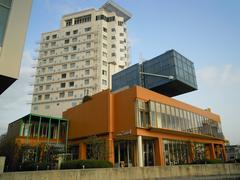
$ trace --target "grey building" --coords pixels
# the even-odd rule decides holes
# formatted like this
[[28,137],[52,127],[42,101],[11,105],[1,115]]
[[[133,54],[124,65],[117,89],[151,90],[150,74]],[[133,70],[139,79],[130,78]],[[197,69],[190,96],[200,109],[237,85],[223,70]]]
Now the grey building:
[[112,76],[112,90],[115,91],[122,88],[126,87],[130,87],[134,85],[139,85],[165,95],[171,97],[179,95],[196,90],[197,90],[197,85],[195,71],[193,62],[188,59],[176,51],[174,50],[169,50],[163,54],[144,62],[141,64],[138,63],[128,68],[117,73]]
[[20,66],[21,62],[24,45],[25,37],[27,30],[28,22],[30,15],[31,10],[32,0],[0,0],[0,96],[19,76]]

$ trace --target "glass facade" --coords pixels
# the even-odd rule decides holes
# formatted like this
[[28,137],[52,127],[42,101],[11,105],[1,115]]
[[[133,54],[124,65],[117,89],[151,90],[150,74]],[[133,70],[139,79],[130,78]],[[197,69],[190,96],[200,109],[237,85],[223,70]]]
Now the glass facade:
[[8,20],[8,17],[10,12],[11,4],[12,0],[0,0],[0,47],[1,47],[3,43],[4,37],[5,32]]
[[[170,50],[163,54],[154,58],[144,62],[141,64],[136,64],[113,75],[112,78],[112,90],[114,91],[121,88],[128,86],[130,87],[134,85],[139,85],[152,90],[171,97],[193,91],[197,89],[197,85],[195,71],[193,62],[192,62],[174,50]],[[163,78],[164,77],[154,76],[154,75],[173,76],[173,79]],[[142,74],[139,72],[144,72]],[[149,73],[145,75],[144,73]],[[155,74],[151,76],[150,74]]]
[[190,151],[189,146],[189,142],[183,141],[168,140],[165,140],[163,141],[164,145],[164,151],[165,165],[171,165],[186,164],[190,163],[190,159],[189,154]]
[[113,91],[119,89],[120,89],[124,87],[130,87],[134,85],[139,85],[140,83],[140,76],[138,72],[140,71],[140,65],[138,64],[136,64],[120,72],[113,75],[112,78],[112,89]]
[[186,110],[160,103],[151,101],[145,102],[139,99],[136,102],[136,107],[137,117],[136,119],[137,127],[147,128],[151,127],[156,128],[162,128],[192,133],[207,135],[219,138],[224,138],[221,128],[221,123],[208,118],[196,113],[191,112]]

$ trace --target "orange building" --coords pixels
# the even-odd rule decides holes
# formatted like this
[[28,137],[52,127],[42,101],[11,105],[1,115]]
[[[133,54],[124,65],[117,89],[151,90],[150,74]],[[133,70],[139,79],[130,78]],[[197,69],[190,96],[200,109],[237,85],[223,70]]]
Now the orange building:
[[220,159],[225,160],[226,157],[224,147],[224,137],[221,130],[221,124],[219,115],[213,113],[209,110],[204,110],[138,86],[116,92],[110,92],[110,90],[103,91],[95,95],[88,101],[69,109],[63,113],[63,117],[69,120],[69,141],[75,158],[82,159],[87,159],[94,155],[97,159],[102,157],[100,150],[94,152],[94,145],[92,144],[91,137],[96,137],[95,145],[99,142],[104,142],[106,157],[108,160],[114,163],[116,167],[121,166],[129,167],[134,166],[170,165],[179,164],[186,164],[209,159]]

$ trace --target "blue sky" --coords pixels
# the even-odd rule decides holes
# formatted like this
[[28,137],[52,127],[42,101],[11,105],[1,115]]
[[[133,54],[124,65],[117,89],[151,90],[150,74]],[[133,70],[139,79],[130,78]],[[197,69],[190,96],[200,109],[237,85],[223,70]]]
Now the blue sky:
[[[240,133],[239,129],[240,125],[239,115],[240,99],[240,66],[240,1],[236,0],[226,1],[228,0],[163,0],[114,0],[120,5],[132,13],[133,17],[128,21],[128,30],[131,47],[131,63],[138,63],[140,56],[147,60],[165,52],[170,49],[174,49],[194,62],[197,75],[197,80],[199,89],[200,90],[176,97],[178,99],[202,108],[211,107],[212,111],[221,115],[224,135],[234,144],[240,144]],[[32,99],[28,94],[32,89],[28,82],[33,82],[31,75],[35,73],[31,66],[34,62],[32,59],[37,56],[35,50],[39,45],[35,43],[40,40],[41,33],[54,30],[59,28],[62,15],[73,12],[92,7],[98,8],[106,2],[102,0],[33,0],[33,4],[22,62],[21,74],[19,80],[0,96],[0,134],[6,130],[8,123],[26,114],[30,111],[30,105],[25,103]]]

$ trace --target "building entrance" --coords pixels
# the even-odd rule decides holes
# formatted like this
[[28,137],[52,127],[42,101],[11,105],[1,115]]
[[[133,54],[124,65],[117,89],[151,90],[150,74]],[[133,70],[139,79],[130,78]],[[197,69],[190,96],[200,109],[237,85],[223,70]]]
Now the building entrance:
[[143,158],[144,166],[154,166],[155,162],[155,157],[154,144],[154,140],[144,140],[143,143]]
[[134,155],[134,151],[136,142],[132,141],[117,141],[119,142],[115,142],[114,147],[115,165],[117,167],[131,167],[135,165]]

